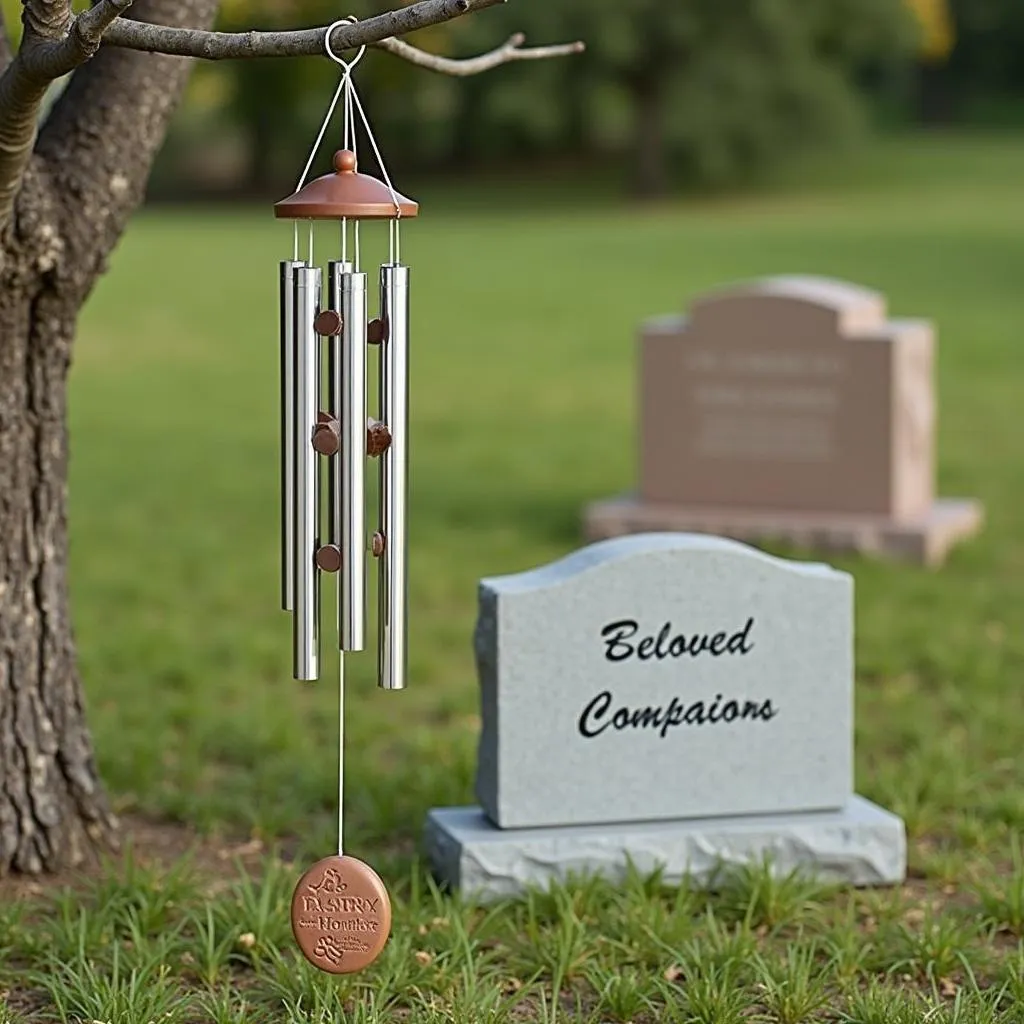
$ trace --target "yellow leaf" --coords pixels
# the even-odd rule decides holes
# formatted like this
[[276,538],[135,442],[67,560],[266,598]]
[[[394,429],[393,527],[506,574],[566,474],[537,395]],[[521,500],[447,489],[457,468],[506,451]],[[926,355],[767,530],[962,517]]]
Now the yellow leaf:
[[927,61],[942,62],[949,56],[955,44],[955,30],[949,0],[906,0],[921,29],[922,34],[920,56]]

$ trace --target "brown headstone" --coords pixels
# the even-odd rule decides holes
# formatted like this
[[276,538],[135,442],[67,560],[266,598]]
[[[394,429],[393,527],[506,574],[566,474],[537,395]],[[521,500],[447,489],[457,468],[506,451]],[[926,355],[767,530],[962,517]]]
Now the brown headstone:
[[[906,554],[906,534],[929,533],[918,547],[934,562],[956,538],[977,529],[981,510],[972,502],[951,505],[935,500],[934,331],[927,320],[889,320],[883,295],[843,282],[811,277],[776,277],[741,284],[706,296],[693,303],[690,316],[662,318],[645,323],[640,340],[640,472],[637,498],[591,507],[586,532],[593,538],[652,528],[691,528],[745,539],[829,537],[820,547],[865,549],[893,547]],[[903,538],[894,544],[884,538],[890,534]]]

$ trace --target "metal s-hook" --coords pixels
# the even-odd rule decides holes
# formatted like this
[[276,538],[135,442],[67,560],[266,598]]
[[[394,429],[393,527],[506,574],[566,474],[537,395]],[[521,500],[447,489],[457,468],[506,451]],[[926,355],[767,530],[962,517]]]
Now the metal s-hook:
[[334,52],[331,46],[331,36],[335,29],[343,25],[356,23],[358,19],[351,15],[333,23],[327,28],[324,39],[325,52],[329,58],[344,68],[346,74],[351,74],[352,69],[358,64],[365,54],[367,48],[365,44],[361,46],[355,58],[350,62],[345,61]]

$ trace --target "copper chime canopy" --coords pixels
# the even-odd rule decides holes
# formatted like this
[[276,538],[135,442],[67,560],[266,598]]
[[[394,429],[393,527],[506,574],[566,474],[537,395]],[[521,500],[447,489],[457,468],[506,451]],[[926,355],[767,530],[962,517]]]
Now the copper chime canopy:
[[379,180],[356,171],[356,154],[348,150],[340,150],[334,154],[333,163],[336,172],[315,179],[287,198],[275,204],[275,217],[279,219],[393,219],[400,213],[401,218],[416,217],[418,213],[417,203],[397,193],[393,195],[387,185]]

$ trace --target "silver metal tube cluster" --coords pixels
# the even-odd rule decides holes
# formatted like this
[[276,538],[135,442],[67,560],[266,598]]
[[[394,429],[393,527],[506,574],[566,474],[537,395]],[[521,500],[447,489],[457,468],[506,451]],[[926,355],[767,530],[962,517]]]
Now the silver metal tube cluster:
[[[408,410],[408,268],[394,263],[381,266],[379,323],[368,325],[367,276],[347,261],[332,261],[327,266],[326,307],[322,303],[322,270],[295,259],[280,264],[281,424],[281,605],[293,615],[293,675],[300,680],[318,679],[321,574],[338,572],[338,643],[342,652],[365,649],[367,547],[379,558],[378,645],[379,686],[391,690],[406,688],[407,550],[406,530]],[[381,458],[378,531],[368,538],[365,513],[365,464],[369,453]],[[367,346],[379,343],[379,423],[367,419]],[[320,471],[327,473],[327,529],[321,538]],[[324,364],[321,338],[326,338],[326,375]],[[326,376],[326,411],[321,407]]]

